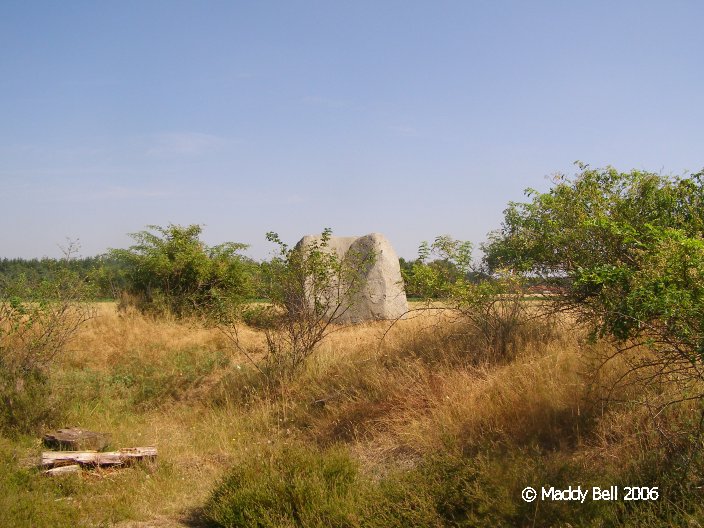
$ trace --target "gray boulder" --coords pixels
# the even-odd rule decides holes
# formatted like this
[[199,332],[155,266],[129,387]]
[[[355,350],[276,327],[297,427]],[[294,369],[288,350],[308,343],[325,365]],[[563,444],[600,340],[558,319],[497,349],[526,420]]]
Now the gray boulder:
[[[327,251],[333,251],[346,265],[354,267],[360,279],[359,287],[353,289],[348,299],[341,299],[341,315],[335,318],[336,323],[346,324],[374,320],[387,320],[399,318],[408,311],[408,304],[402,281],[398,257],[387,238],[378,232],[358,237],[345,237],[331,236],[327,246]],[[322,241],[320,235],[307,235],[300,240],[296,247],[303,248]],[[344,287],[335,290],[345,292]]]

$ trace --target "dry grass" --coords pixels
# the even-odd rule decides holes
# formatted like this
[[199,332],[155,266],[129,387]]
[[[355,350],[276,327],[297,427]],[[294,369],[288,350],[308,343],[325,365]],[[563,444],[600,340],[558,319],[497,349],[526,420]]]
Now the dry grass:
[[[274,391],[267,390],[247,362],[218,331],[192,324],[117,313],[113,305],[101,304],[98,316],[84,327],[53,374],[61,396],[70,402],[64,423],[112,433],[112,446],[157,445],[160,453],[158,467],[119,470],[81,478],[62,505],[78,525],[166,526],[186,524],[233,464],[261,455],[272,445],[302,444],[322,448],[342,443],[347,446],[366,474],[376,479],[396,470],[413,468],[429,456],[442,452],[465,453],[532,449],[580,460],[584,467],[597,464],[600,456],[631,460],[644,449],[653,449],[653,438],[644,444],[641,432],[648,426],[642,413],[626,407],[609,414],[596,397],[588,376],[590,352],[578,332],[536,322],[517,333],[521,348],[515,357],[495,359],[477,347],[477,341],[461,326],[432,311],[397,323],[389,331],[387,323],[372,323],[343,328],[328,337],[299,378]],[[41,483],[43,495],[29,494],[36,507],[49,506],[62,492],[60,483]],[[10,446],[22,456],[38,452],[38,444],[26,439]],[[252,348],[264,346],[260,333],[244,328],[241,339]],[[25,526],[48,526],[54,523],[39,518]],[[44,482],[41,476],[30,473],[30,482]]]
[[[83,327],[71,344],[69,352],[63,357],[65,364],[86,368],[109,369],[120,363],[126,352],[139,351],[146,355],[144,359],[157,358],[161,355],[184,349],[210,351],[228,349],[227,339],[217,329],[205,328],[196,321],[184,322],[173,319],[154,318],[133,312],[125,314],[117,311],[115,303],[98,303],[96,311],[96,317]],[[256,332],[243,328],[245,339],[258,343]]]

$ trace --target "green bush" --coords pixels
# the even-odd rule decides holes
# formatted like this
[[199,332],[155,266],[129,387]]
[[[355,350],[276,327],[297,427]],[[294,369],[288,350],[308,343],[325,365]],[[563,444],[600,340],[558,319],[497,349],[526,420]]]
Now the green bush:
[[[681,487],[681,477],[661,451],[651,451],[631,466],[623,468],[606,464],[593,469],[574,459],[534,448],[518,449],[492,447],[483,451],[460,453],[448,448],[423,459],[412,469],[397,471],[376,479],[363,475],[354,461],[339,447],[324,451],[295,447],[271,448],[237,465],[218,486],[204,507],[205,517],[218,527],[290,527],[421,528],[460,527],[467,528],[531,526],[548,528],[555,526],[615,527],[626,526],[682,526],[703,517],[695,478],[689,487]],[[522,500],[521,492],[528,485],[540,491],[542,486],[564,489],[578,485],[585,489],[618,485],[622,494],[625,486],[659,486],[660,498],[656,501],[586,501],[582,503],[538,499],[530,504]]]
[[625,339],[657,329],[668,331],[671,338],[703,337],[697,321],[701,319],[704,267],[704,177],[701,173],[685,179],[638,171],[622,173],[612,169],[584,169],[573,180],[562,178],[546,193],[527,190],[532,201],[528,203],[511,203],[505,214],[503,228],[493,234],[491,242],[485,247],[487,263],[494,268],[503,266],[530,273],[562,286],[561,302],[579,311],[603,334]]
[[302,448],[289,447],[265,452],[236,466],[217,488],[203,509],[208,520],[224,527],[262,527],[279,528],[288,526],[325,527],[348,527],[357,526],[354,521],[359,491],[358,468],[345,452],[338,449],[320,453]]
[[[520,491],[527,485],[550,480],[547,472],[540,469],[535,454],[509,453],[493,458],[479,454],[467,456],[439,453],[424,460],[415,468],[390,474],[376,481],[361,474],[348,454],[338,448],[320,452],[299,448],[286,448],[279,451],[266,452],[237,466],[220,484],[205,506],[206,517],[217,525],[225,527],[271,527],[275,526],[389,528],[454,526],[458,527],[513,526],[529,525],[534,521],[535,507],[520,500]],[[536,520],[536,526],[551,526],[556,522],[588,518],[592,513],[588,505],[582,512],[579,507],[550,504]],[[555,474],[552,481],[556,486],[564,484],[576,475],[563,471],[564,475]]]
[[200,225],[181,226],[171,224],[167,227],[149,226],[147,230],[131,234],[136,243],[128,249],[112,249],[109,256],[120,264],[130,297],[142,311],[158,314],[171,314],[179,317],[201,313],[223,304],[240,303],[251,292],[251,279],[255,271],[256,265],[240,253],[248,246],[244,244],[229,242],[208,248],[199,238],[202,229]]
[[[638,343],[652,352],[652,357],[632,362],[633,374],[643,381],[667,382],[671,386],[682,384],[679,390],[691,398],[697,389],[694,384],[704,381],[701,368],[704,357],[704,172],[683,178],[638,171],[622,173],[612,168],[596,169],[581,166],[582,172],[572,179],[560,178],[547,193],[528,191],[533,200],[527,203],[512,203],[506,211],[502,229],[494,234],[486,247],[487,263],[494,267],[505,266],[557,284],[559,295],[554,297],[558,309],[571,310],[590,326],[594,336],[609,336],[621,350],[632,349]],[[658,370],[660,375],[653,375],[652,369]]]

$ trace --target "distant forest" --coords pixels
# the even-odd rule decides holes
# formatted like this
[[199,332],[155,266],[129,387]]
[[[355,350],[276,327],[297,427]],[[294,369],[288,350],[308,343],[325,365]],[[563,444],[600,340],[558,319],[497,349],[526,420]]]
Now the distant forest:
[[123,275],[120,271],[124,265],[115,259],[104,256],[87,257],[66,259],[43,258],[39,259],[7,258],[0,259],[0,284],[16,282],[22,279],[26,280],[29,284],[37,284],[44,280],[51,280],[59,269],[67,268],[76,273],[82,278],[93,283],[96,288],[96,296],[101,299],[115,299],[125,286]]

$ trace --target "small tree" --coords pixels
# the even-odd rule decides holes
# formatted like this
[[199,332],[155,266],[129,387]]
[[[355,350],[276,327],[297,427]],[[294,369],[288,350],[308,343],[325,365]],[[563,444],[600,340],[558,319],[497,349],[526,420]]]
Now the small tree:
[[199,313],[215,303],[231,302],[238,303],[249,293],[251,277],[255,264],[242,255],[241,251],[248,247],[244,244],[229,242],[209,248],[199,239],[202,229],[200,225],[180,226],[171,224],[167,227],[149,226],[147,230],[131,234],[136,243],[128,249],[114,249],[110,251],[110,256],[120,262],[125,271],[129,294],[136,298],[138,307],[143,311],[155,313],[170,313],[177,316]]
[[265,332],[267,347],[260,370],[275,379],[290,375],[298,371],[315,350],[319,343],[334,329],[343,315],[354,303],[364,286],[367,272],[374,262],[374,253],[356,254],[348,252],[343,258],[330,248],[331,229],[325,229],[320,237],[308,244],[291,247],[282,242],[277,234],[272,232],[267,234],[267,239],[278,245],[278,252],[271,261],[262,266],[263,286],[268,303],[241,310],[230,311],[230,315],[220,320],[220,326],[237,347],[244,352],[254,361],[252,354],[240,345],[237,324],[241,318]]
[[80,326],[93,316],[95,310],[89,301],[94,297],[91,285],[79,277],[78,273],[70,268],[70,262],[76,245],[70,244],[62,261],[56,262],[47,277],[37,282],[29,281],[24,274],[11,281],[0,281],[0,430],[8,433],[27,431],[41,424],[52,413],[47,401],[50,391],[48,373],[53,361],[65,348]]

